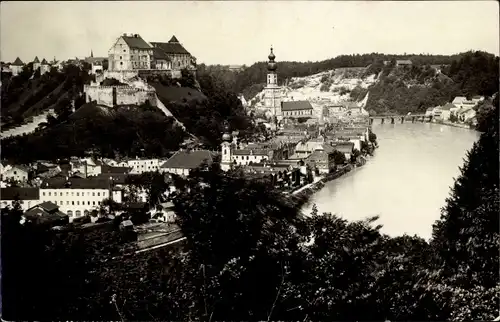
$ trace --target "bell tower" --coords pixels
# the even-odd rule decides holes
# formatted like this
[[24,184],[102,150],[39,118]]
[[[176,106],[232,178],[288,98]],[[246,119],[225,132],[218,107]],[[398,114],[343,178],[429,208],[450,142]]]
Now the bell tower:
[[221,152],[221,162],[220,167],[222,171],[227,171],[231,169],[232,160],[231,153],[231,145],[232,137],[228,124],[226,123],[223,136],[222,135]]
[[267,66],[268,73],[267,74],[267,79],[264,96],[264,104],[273,117],[281,117],[281,99],[282,101],[281,89],[278,85],[277,72],[277,64],[275,61],[276,56],[273,52],[273,48],[271,47],[269,56],[268,57],[269,60]]

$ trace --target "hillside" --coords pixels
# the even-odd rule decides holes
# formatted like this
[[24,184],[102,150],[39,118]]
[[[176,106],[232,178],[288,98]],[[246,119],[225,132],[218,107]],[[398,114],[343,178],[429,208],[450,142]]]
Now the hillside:
[[53,160],[57,158],[66,158],[72,156],[82,156],[91,153],[107,157],[124,156],[161,156],[172,150],[176,150],[186,137],[186,133],[178,126],[173,118],[165,116],[159,109],[149,106],[120,106],[111,108],[97,105],[93,103],[88,103],[83,105],[65,121],[60,123],[55,119],[48,120],[48,126],[25,136],[2,139],[2,157],[22,163],[40,159]]
[[32,64],[28,64],[18,76],[12,77],[10,74],[2,73],[2,86],[1,109],[2,131],[10,129],[29,122],[29,119],[42,114],[46,114],[47,111],[52,110],[57,114],[65,113],[70,107],[71,101],[74,100],[76,105],[80,106],[83,102],[79,94],[83,89],[83,84],[90,81],[90,77],[86,71],[81,70],[75,66],[69,66],[60,72],[54,69],[41,76],[39,71],[33,72]]
[[[149,82],[149,84],[155,88],[158,99],[162,102],[166,109],[172,113],[175,118],[185,126],[186,131],[197,137],[207,148],[218,149],[221,139],[221,134],[224,130],[224,123],[227,121],[233,130],[239,130],[242,136],[253,133],[253,125],[236,94],[226,87],[222,81],[216,77],[207,75],[201,75],[198,79],[196,85],[192,84],[190,88],[184,87],[173,87],[169,84],[164,82]],[[201,91],[194,87],[198,85]]]

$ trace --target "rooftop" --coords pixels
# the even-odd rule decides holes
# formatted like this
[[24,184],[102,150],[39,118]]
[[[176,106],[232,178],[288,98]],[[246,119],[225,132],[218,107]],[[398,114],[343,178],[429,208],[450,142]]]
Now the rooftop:
[[53,177],[44,180],[39,188],[44,189],[109,189],[111,181],[106,177],[75,178]]
[[170,54],[181,54],[190,55],[190,54],[180,43],[175,36],[172,36],[172,37],[168,43],[162,42],[153,42],[151,43],[153,47],[156,47],[162,49],[165,53]]
[[288,111],[307,110],[312,110],[313,108],[310,103],[309,101],[288,101],[286,102],[282,102],[282,111]]
[[192,151],[178,151],[161,166],[161,168],[169,168],[190,169],[194,169],[200,166],[205,160],[209,163],[213,162],[213,157],[211,152],[207,150],[196,150]]
[[122,37],[123,39],[130,48],[137,49],[151,49],[151,47],[140,35],[136,34],[132,35],[123,35]]
[[32,188],[12,187],[8,187],[6,188],[1,188],[0,195],[0,199],[3,200],[13,200],[17,197],[21,200],[38,200],[39,198],[39,188]]

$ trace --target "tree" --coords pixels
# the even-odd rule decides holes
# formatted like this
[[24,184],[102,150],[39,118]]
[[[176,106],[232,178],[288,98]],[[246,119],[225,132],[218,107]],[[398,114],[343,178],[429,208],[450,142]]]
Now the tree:
[[369,131],[369,140],[371,143],[376,145],[377,141],[377,137],[376,134],[371,131]]
[[346,161],[345,154],[337,150],[334,150],[333,152],[333,156],[335,164],[337,165],[344,164]]
[[478,294],[474,295],[478,288],[483,288],[483,294],[492,295],[487,300],[491,305],[484,306],[480,311],[466,317],[473,319],[480,317],[494,318],[498,314],[493,291],[488,293],[492,289],[499,285],[497,253],[500,245],[500,237],[497,229],[499,222],[498,215],[499,211],[498,160],[499,151],[498,142],[498,105],[491,111],[489,119],[484,125],[486,130],[468,153],[466,161],[461,170],[461,174],[456,180],[442,213],[441,217],[434,226],[432,244],[437,250],[438,260],[443,269],[442,274],[449,286],[459,289],[473,297],[481,296]]

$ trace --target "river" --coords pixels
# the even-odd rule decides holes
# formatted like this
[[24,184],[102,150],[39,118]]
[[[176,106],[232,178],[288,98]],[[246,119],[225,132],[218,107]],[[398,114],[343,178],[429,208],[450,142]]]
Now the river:
[[475,141],[479,138],[479,133],[469,130],[431,123],[406,123],[404,124],[374,124],[372,128],[377,137],[379,147],[365,165],[333,181],[326,183],[324,188],[313,195],[304,209],[309,214],[313,204],[317,205],[319,213],[326,212],[334,213],[348,220],[360,220],[376,215],[380,216],[378,223],[383,225],[382,232],[392,236],[407,234],[414,235],[429,239],[432,233],[432,225],[440,216],[440,210],[444,205],[456,177],[460,174],[459,167],[463,165],[463,160]]

